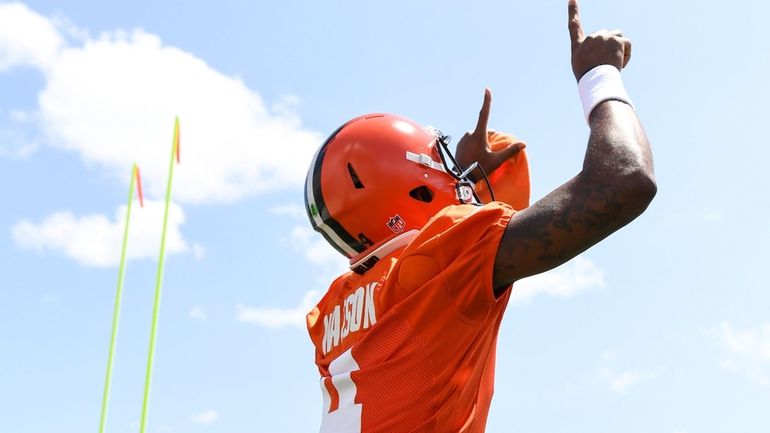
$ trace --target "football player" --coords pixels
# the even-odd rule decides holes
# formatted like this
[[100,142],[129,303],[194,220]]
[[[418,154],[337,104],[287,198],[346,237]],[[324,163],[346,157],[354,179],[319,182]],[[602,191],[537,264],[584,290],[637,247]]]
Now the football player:
[[487,131],[491,94],[487,89],[475,130],[462,137],[453,158],[443,133],[392,114],[368,114],[351,120],[332,133],[314,157],[306,179],[306,205],[312,226],[336,249],[350,259],[351,271],[334,280],[323,298],[307,316],[307,326],[313,343],[323,399],[321,433],[428,432],[484,432],[493,389],[496,337],[514,282],[564,263],[633,220],[644,211],[656,193],[651,152],[645,132],[624,89],[620,72],[630,60],[631,44],[620,31],[601,31],[584,36],[579,17],[577,0],[568,1],[572,64],[590,131],[582,172],[529,207],[529,177],[524,144],[513,136]]

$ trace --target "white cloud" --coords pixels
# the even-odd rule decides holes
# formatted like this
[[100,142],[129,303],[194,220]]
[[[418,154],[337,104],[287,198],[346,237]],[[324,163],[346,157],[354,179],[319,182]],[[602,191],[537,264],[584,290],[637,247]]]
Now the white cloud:
[[34,114],[23,110],[9,110],[8,115],[10,120],[16,123],[27,123],[34,120]]
[[315,305],[320,298],[320,292],[316,291],[309,291],[304,296],[299,306],[290,309],[272,308],[248,307],[241,305],[237,305],[236,319],[241,322],[250,323],[265,326],[271,328],[279,328],[287,326],[292,326],[304,328],[306,324],[305,316]]
[[197,414],[193,414],[190,418],[194,423],[208,425],[213,423],[218,420],[220,416],[218,412],[214,410],[206,410]]
[[295,226],[291,234],[291,239],[293,244],[298,250],[302,251],[306,260],[312,264],[330,267],[335,269],[335,271],[343,272],[348,270],[348,259],[343,256],[337,251],[319,234],[313,231],[309,225]]
[[233,201],[248,195],[301,185],[313,152],[321,140],[320,135],[302,128],[298,116],[284,109],[276,113],[270,112],[260,96],[245,85],[240,79],[223,74],[193,55],[174,47],[164,46],[158,36],[139,30],[130,33],[120,32],[105,33],[81,46],[65,48],[47,75],[46,86],[39,98],[41,117],[49,139],[56,145],[79,153],[85,161],[97,164],[120,177],[134,160],[141,166],[149,195],[159,197],[165,188],[174,116],[179,115],[181,126],[181,165],[175,172],[174,195],[178,201],[200,203]]
[[613,349],[609,349],[604,352],[603,353],[601,357],[602,363],[607,363],[613,360],[617,357],[617,351]]
[[0,116],[0,157],[15,159],[24,159],[33,153],[39,146],[37,127],[39,122],[35,114],[24,110],[14,110],[12,109]]
[[599,376],[600,380],[608,385],[613,392],[620,394],[625,394],[631,388],[637,385],[642,381],[651,379],[655,376],[653,373],[636,369],[616,368],[611,366],[618,363],[619,356],[618,351],[611,348],[606,350],[602,353],[600,358],[602,366],[599,371]]
[[31,66],[46,70],[50,69],[56,61],[64,40],[54,24],[47,18],[31,10],[23,4],[14,2],[0,4],[0,72],[16,66]]
[[11,158],[25,158],[32,154],[39,146],[37,141],[29,138],[24,131],[19,128],[12,128],[0,125],[0,157]]
[[194,257],[198,260],[202,260],[203,259],[205,255],[205,251],[206,251],[204,246],[196,243],[197,244],[193,244],[192,249],[192,253]]
[[268,213],[278,216],[284,216],[289,217],[293,219],[307,219],[307,215],[304,209],[304,207],[296,203],[292,203],[288,204],[277,205],[272,207],[268,209]]
[[604,272],[600,269],[588,258],[581,256],[577,256],[568,263],[550,271],[524,279],[514,284],[511,302],[521,304],[528,303],[531,299],[539,294],[547,294],[560,297],[569,297],[580,293],[605,287]]
[[192,308],[189,314],[190,318],[197,320],[203,321],[207,321],[207,316],[205,312],[202,307],[197,306]]
[[[85,266],[108,267],[118,265],[120,257],[125,222],[126,204],[117,209],[113,220],[101,214],[96,214],[78,217],[69,212],[58,212],[37,223],[22,220],[12,228],[12,235],[18,247],[39,251],[51,250],[59,252]],[[144,208],[140,208],[136,202],[133,206],[128,240],[127,259],[157,259],[159,252],[164,206],[162,202],[146,200]],[[188,247],[180,232],[180,228],[185,218],[182,208],[172,202],[169,211],[166,245],[166,255],[188,252]]]
[[[18,3],[0,5],[0,72],[19,65],[38,67],[44,75],[46,85],[39,95],[38,117],[50,142],[57,146],[77,152],[85,162],[94,164],[122,182],[133,161],[140,165],[149,197],[160,197],[165,188],[174,116],[181,118],[182,166],[175,170],[174,197],[181,202],[205,203],[234,201],[245,196],[301,185],[309,162],[322,137],[302,127],[296,111],[299,101],[293,96],[283,97],[269,108],[258,94],[246,86],[240,79],[217,71],[192,54],[171,46],[163,45],[159,37],[139,29],[128,32],[117,30],[93,37],[64,18],[48,19]],[[64,34],[73,42],[66,46]]]
[[739,331],[733,330],[732,325],[727,322],[723,322],[719,331],[713,332],[725,353],[724,358],[719,361],[719,365],[726,370],[747,375],[749,379],[761,386],[767,386],[770,382],[770,342],[770,324],[766,324],[758,328]]
[[[295,226],[289,239],[294,249],[302,253],[304,259],[315,267],[316,279],[319,284],[327,284],[339,275],[349,271],[348,260],[330,246],[322,237],[307,226]],[[255,324],[271,328],[279,328],[289,326],[304,328],[306,323],[305,316],[314,307],[321,296],[321,291],[311,290],[306,293],[297,307],[293,308],[253,307],[237,305],[236,319],[241,322]],[[278,215],[289,215],[301,213],[304,219],[304,210],[291,205],[274,207],[268,212]]]
[[688,433],[688,431],[684,429],[674,429],[672,433]]
[[631,387],[639,382],[643,374],[635,370],[617,372],[611,369],[605,367],[600,370],[600,375],[603,380],[609,383],[611,389],[617,393],[624,393]]
[[83,28],[78,26],[67,17],[59,13],[58,13],[52,16],[50,20],[53,24],[65,38],[69,40],[83,43],[92,38],[87,28]]
[[[302,127],[297,111],[300,101],[295,96],[283,96],[270,107],[238,78],[217,71],[192,54],[162,43],[159,37],[142,30],[105,32],[95,38],[63,17],[47,18],[18,3],[0,4],[0,72],[21,65],[36,67],[43,73],[45,84],[39,95],[37,109],[27,112],[9,111],[7,126],[0,124],[0,157],[24,157],[33,152],[41,141],[78,153],[88,164],[123,182],[131,164],[137,162],[142,169],[145,191],[149,198],[160,198],[165,190],[174,117],[178,115],[181,121],[181,165],[174,170],[174,198],[181,203],[212,203],[233,201],[249,195],[301,186],[308,163],[323,137]],[[38,225],[24,220],[13,229],[18,244],[27,248],[60,250],[84,264],[102,266],[114,265],[114,236],[120,217],[112,221],[99,215],[78,218],[68,213],[58,213]],[[328,262],[319,243],[305,244],[314,263]],[[110,241],[78,246],[78,241],[105,236],[109,232]],[[129,256],[135,258],[148,256],[133,240]],[[192,245],[192,253],[200,260],[206,252],[201,245]],[[180,236],[179,250],[170,249],[171,253],[188,250]],[[284,208],[283,212],[298,214],[297,209]],[[101,233],[89,234],[87,229],[98,229]]]

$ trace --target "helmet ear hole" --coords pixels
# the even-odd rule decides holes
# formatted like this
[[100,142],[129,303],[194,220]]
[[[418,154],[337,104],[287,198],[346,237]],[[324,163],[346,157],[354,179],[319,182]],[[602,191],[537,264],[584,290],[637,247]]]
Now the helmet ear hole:
[[410,196],[416,200],[427,203],[430,203],[433,199],[434,195],[433,191],[429,188],[425,185],[412,189],[409,193]]
[[356,189],[363,189],[364,187],[351,163],[348,163],[347,166],[348,171],[350,175],[352,181]]

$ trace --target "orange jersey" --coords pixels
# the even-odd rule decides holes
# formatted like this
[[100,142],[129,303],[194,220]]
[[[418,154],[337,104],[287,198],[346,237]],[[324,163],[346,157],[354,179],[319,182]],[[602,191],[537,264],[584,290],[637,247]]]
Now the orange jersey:
[[496,202],[480,207],[470,205],[450,206],[440,212],[405,246],[382,259],[364,274],[346,273],[334,281],[321,301],[307,316],[307,325],[315,350],[315,361],[319,369],[324,403],[321,432],[348,433],[452,432],[477,433],[484,431],[493,389],[496,337],[510,291],[496,299],[492,286],[493,266],[503,232],[514,211],[507,205]]

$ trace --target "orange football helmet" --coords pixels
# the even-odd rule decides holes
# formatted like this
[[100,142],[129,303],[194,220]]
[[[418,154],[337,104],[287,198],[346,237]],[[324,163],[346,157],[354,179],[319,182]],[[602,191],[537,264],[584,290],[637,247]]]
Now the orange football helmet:
[[[475,163],[461,173],[447,147],[448,138],[435,129],[424,127],[409,119],[391,114],[368,114],[351,120],[332,133],[319,149],[313,159],[307,175],[305,201],[307,212],[312,225],[334,248],[350,259],[351,269],[362,274],[382,257],[410,241],[432,216],[448,205],[479,202],[471,182],[466,179],[469,172],[477,168]],[[454,165],[451,169],[446,162],[444,152]]]

